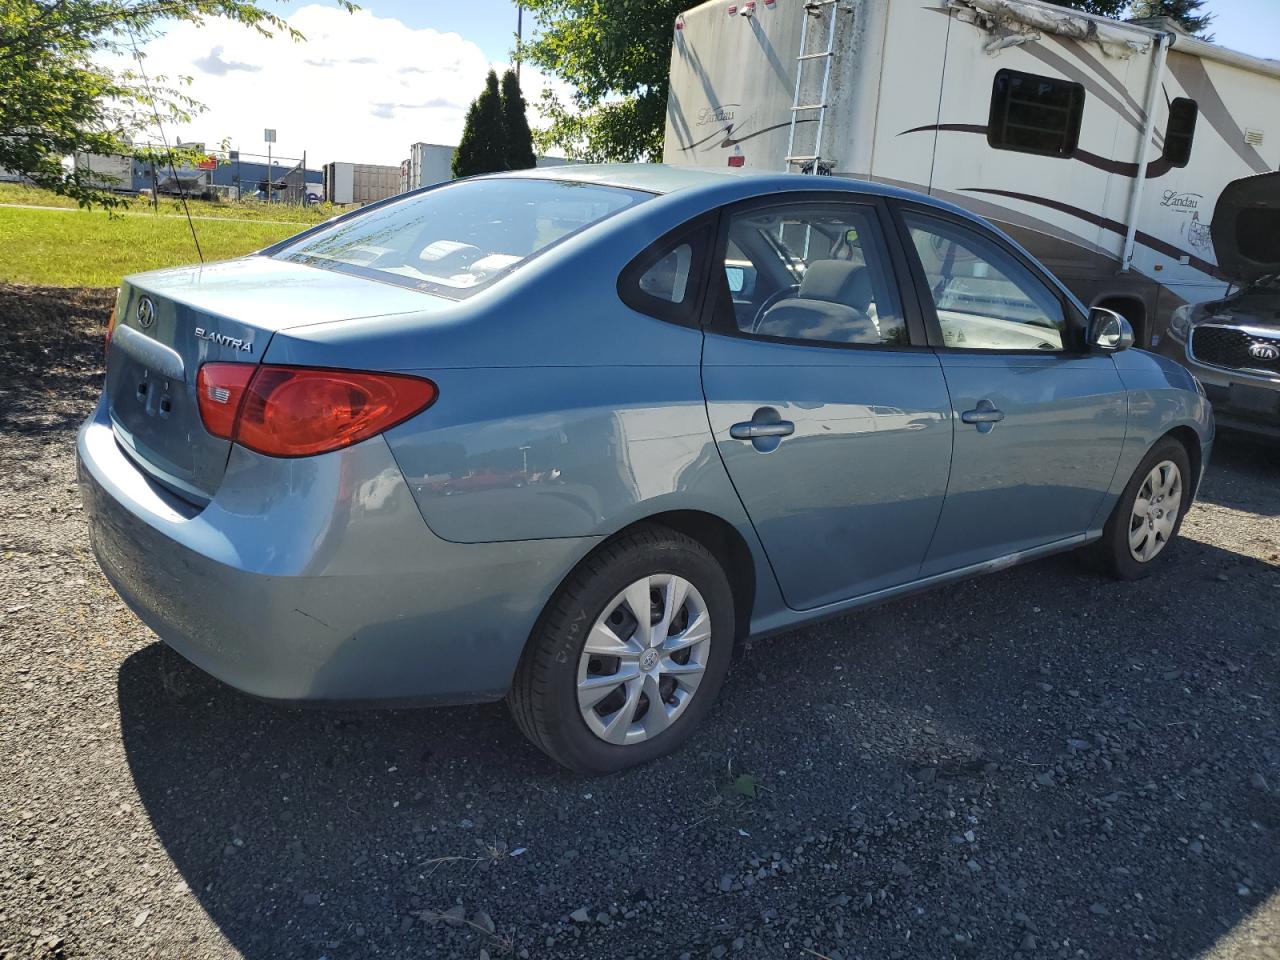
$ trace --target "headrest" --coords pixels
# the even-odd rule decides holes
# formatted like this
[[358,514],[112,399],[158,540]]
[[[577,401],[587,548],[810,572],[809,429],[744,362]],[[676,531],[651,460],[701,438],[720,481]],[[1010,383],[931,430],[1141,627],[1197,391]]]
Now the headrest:
[[845,261],[833,260],[819,260],[809,265],[802,280],[798,294],[801,298],[840,303],[863,310],[871,298],[865,267]]

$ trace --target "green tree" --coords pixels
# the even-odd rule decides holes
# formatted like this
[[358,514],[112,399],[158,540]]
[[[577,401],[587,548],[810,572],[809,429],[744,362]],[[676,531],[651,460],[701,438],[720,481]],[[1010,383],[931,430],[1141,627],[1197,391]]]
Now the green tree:
[[1169,16],[1194,35],[1202,35],[1213,19],[1212,13],[1199,13],[1207,0],[1049,0],[1058,5],[1072,8],[1095,14],[1119,19],[1143,17]]
[[455,178],[500,171],[507,169],[506,142],[503,121],[503,111],[498,76],[490,69],[486,81],[485,88],[471,105],[466,118],[463,134],[452,163],[452,171]]
[[572,106],[561,101],[552,93],[544,92],[539,108],[551,124],[536,137],[540,146],[558,146],[570,156],[590,161],[659,159],[661,151],[667,101],[673,25],[678,14],[694,4],[690,0],[525,0],[524,6],[537,17],[540,32],[519,51],[523,60],[567,81],[574,89]]
[[501,79],[501,96],[505,145],[506,168],[512,170],[530,169],[536,165],[536,157],[533,146],[532,134],[527,119],[527,106],[514,70],[508,69]]
[[1101,16],[1121,19],[1130,5],[1130,0],[1049,0],[1049,2],[1062,6]]
[[[141,46],[157,35],[164,22],[181,21],[200,23],[215,17],[226,17],[269,37],[281,33],[295,40],[305,39],[279,16],[259,6],[255,0],[0,0],[0,167],[25,176],[38,185],[75,199],[83,206],[113,206],[123,202],[78,165],[64,166],[64,158],[80,154],[124,154],[165,165],[190,159],[183,152],[131,146],[131,141],[163,121],[175,125],[188,122],[203,106],[185,91],[189,79],[146,75]],[[137,70],[113,71],[101,65],[100,58],[113,55],[134,56]],[[349,0],[336,0],[344,9],[357,9]]]
[[[1205,4],[1205,0],[1137,0],[1131,10],[1131,16],[1137,17],[1166,16],[1174,19],[1192,35],[1204,36],[1213,19],[1213,14],[1201,12]],[[1213,39],[1210,35],[1205,39]]]

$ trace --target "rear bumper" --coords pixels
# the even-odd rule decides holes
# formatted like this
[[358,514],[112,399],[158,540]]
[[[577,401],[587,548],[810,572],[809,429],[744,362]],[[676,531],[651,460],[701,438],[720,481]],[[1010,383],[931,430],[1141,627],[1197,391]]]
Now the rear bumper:
[[196,510],[155,485],[123,454],[101,405],[78,434],[78,474],[93,549],[105,574],[125,602],[169,645],[208,673],[249,694],[275,699],[351,702],[463,702],[497,698],[505,692],[534,621],[562,577],[595,541],[575,539],[461,545],[439,539],[427,528],[383,438],[376,438],[346,450],[303,460],[276,460],[235,448],[219,491],[208,507]]

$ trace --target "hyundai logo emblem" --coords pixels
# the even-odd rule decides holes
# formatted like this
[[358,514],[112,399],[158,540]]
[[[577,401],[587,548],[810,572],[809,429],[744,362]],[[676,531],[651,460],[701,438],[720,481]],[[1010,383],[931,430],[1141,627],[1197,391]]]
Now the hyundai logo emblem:
[[155,306],[151,299],[145,296],[140,299],[136,309],[136,315],[139,325],[143,329],[148,329],[155,323]]
[[1269,343],[1259,342],[1253,342],[1249,348],[1249,353],[1252,358],[1267,361],[1274,361],[1280,358],[1280,347]]

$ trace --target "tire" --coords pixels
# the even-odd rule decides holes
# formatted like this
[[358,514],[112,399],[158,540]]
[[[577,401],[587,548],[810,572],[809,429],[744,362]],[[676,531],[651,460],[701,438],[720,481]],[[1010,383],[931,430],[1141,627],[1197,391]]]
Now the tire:
[[[735,609],[729,581],[716,559],[700,542],[656,524],[625,532],[593,553],[573,572],[544,610],[518,665],[508,702],[517,724],[530,741],[562,765],[584,774],[610,773],[663,756],[685,743],[713,705],[729,667],[735,635]],[[650,643],[644,643],[644,627],[632,611],[630,596],[637,606],[644,604],[646,577],[650,603]],[[668,607],[677,603],[669,633],[662,629]],[[662,714],[653,712],[651,694],[662,699]]]
[[[1180,530],[1186,511],[1190,507],[1193,484],[1188,454],[1184,445],[1172,438],[1164,438],[1156,443],[1143,459],[1125,488],[1105,526],[1102,538],[1090,548],[1091,559],[1104,572],[1120,580],[1136,580],[1147,576],[1164,562]],[[1174,495],[1165,487],[1162,499],[1148,498],[1152,511],[1146,524],[1141,524],[1135,513],[1140,494],[1152,492],[1162,496],[1158,484],[1149,492],[1146,485],[1157,467],[1166,468],[1171,465],[1177,471],[1178,499],[1172,523],[1168,523],[1169,503]],[[1136,548],[1131,542],[1131,530],[1139,542]],[[1167,482],[1172,483],[1165,468],[1164,475]]]

